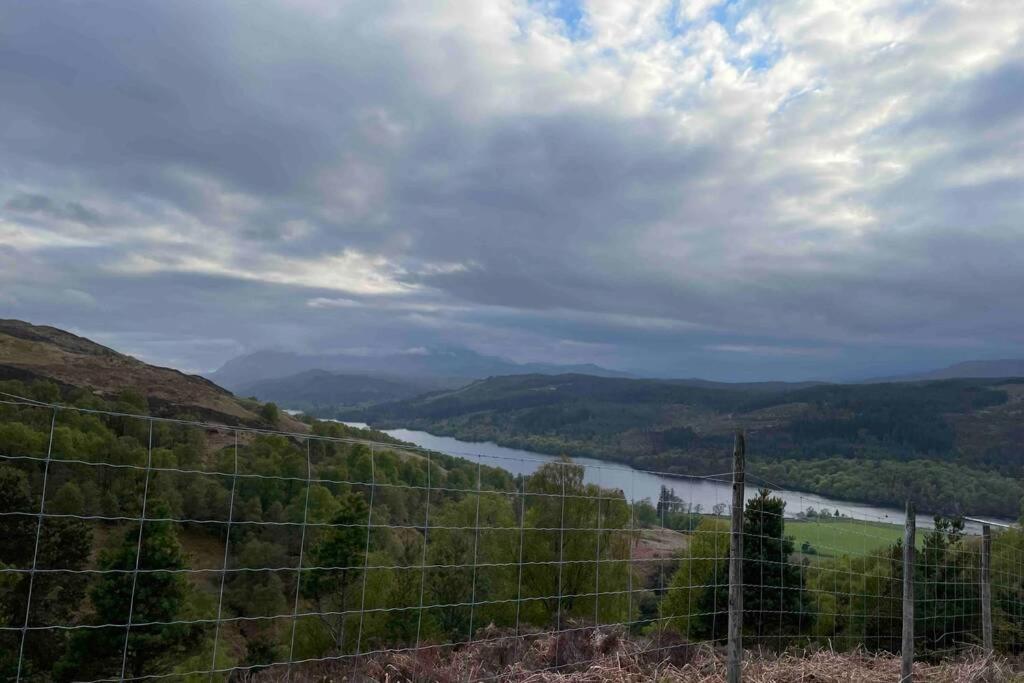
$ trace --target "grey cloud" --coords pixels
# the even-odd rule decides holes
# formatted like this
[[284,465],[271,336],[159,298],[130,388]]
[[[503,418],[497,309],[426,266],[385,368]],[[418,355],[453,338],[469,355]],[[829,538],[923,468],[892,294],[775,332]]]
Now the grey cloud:
[[[111,335],[150,357],[211,369],[239,349],[463,345],[528,361],[592,352],[594,361],[645,372],[734,377],[884,374],[905,364],[1019,353],[1024,343],[1020,235],[1024,172],[1012,164],[1023,119],[1019,46],[957,81],[934,78],[925,44],[842,54],[834,37],[779,30],[769,40],[804,71],[782,58],[739,84],[711,80],[724,66],[683,61],[719,48],[693,41],[648,54],[619,80],[590,30],[567,62],[545,61],[517,50],[530,36],[502,42],[493,26],[471,23],[476,7],[435,18],[450,7],[382,2],[281,6],[140,2],[72,4],[58,12],[29,2],[7,12],[0,33],[0,175],[15,192],[5,201],[3,218],[23,230],[62,231],[61,220],[93,227],[103,240],[89,248],[29,246],[0,258],[17,270],[2,306],[23,317]],[[368,262],[386,258],[388,272],[406,291],[377,297],[316,284],[274,284],[261,269],[271,256],[298,273],[346,250]],[[736,349],[837,349],[834,356],[740,353]],[[899,111],[862,125],[858,117],[891,99]],[[798,10],[779,2],[763,13],[768,22]],[[316,298],[357,300],[357,306],[307,306]],[[66,291],[86,292],[97,304],[86,312]],[[660,91],[647,102],[642,85],[660,79]],[[1007,169],[988,177],[984,167],[1004,161]],[[951,30],[941,15],[928,31]],[[669,54],[680,60],[642,69]]]
[[88,225],[96,224],[101,221],[101,217],[98,213],[87,208],[77,201],[58,202],[46,196],[37,194],[23,193],[14,196],[5,202],[4,207],[7,211],[19,214],[62,220],[68,220]]

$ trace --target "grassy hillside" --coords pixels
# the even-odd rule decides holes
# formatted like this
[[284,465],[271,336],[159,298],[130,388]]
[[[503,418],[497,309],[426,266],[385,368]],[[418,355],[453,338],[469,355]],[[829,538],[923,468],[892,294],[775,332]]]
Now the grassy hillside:
[[[878,522],[867,522],[845,518],[835,519],[820,519],[786,520],[786,533],[794,539],[795,549],[809,556],[828,557],[836,557],[844,554],[857,555],[881,554],[884,549],[894,544],[903,537],[904,529],[903,524],[890,524]],[[918,546],[923,544],[924,534],[917,537]]]
[[[46,380],[65,390],[74,389],[108,399],[127,394],[142,398],[154,415],[163,416],[182,414],[231,424],[266,425],[268,420],[260,414],[261,407],[257,402],[240,400],[226,390],[199,376],[189,375],[173,369],[153,366],[87,339],[53,327],[39,326],[16,320],[0,320],[0,380],[16,380],[30,383],[36,380]],[[282,414],[279,425],[294,429],[305,428],[302,424]]]
[[339,414],[380,427],[407,427],[474,441],[492,440],[503,445],[554,454],[584,455],[625,462],[645,469],[694,474],[726,471],[733,432],[739,427],[748,430],[751,469],[777,484],[849,499],[899,506],[908,495],[929,510],[1017,517],[1023,489],[1020,482],[1024,464],[1024,379],[972,379],[914,383],[855,385],[734,385],[677,381],[602,378],[579,375],[494,377],[462,388]]

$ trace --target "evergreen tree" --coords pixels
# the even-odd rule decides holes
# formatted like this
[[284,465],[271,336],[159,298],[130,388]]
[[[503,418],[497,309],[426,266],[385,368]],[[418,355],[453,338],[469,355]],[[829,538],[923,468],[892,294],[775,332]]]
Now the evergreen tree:
[[[35,559],[37,568],[79,570],[86,566],[92,545],[92,530],[85,521],[75,519],[46,517],[40,529],[38,555]],[[82,574],[37,573],[32,583],[31,624],[64,624],[69,622],[85,596],[86,576]],[[5,516],[0,518],[0,565],[21,568],[32,567],[37,517]],[[25,643],[22,665],[22,675],[48,670],[55,654],[63,651],[68,631],[57,629],[31,631]],[[24,620],[28,596],[29,574],[19,573],[5,576],[4,596],[0,603],[0,620],[7,627],[21,627]],[[27,511],[32,504],[27,476],[21,471],[4,465],[0,470],[0,511]],[[68,482],[47,500],[47,513],[81,513],[81,492],[74,483]],[[14,672],[17,665],[16,656],[20,649],[20,634],[5,633],[1,643],[4,654],[0,654],[0,673]]]
[[338,510],[331,521],[332,525],[311,550],[310,557],[316,569],[304,573],[302,580],[303,593],[314,601],[318,613],[319,617],[330,633],[338,653],[344,649],[346,630],[346,614],[336,614],[351,609],[356,583],[362,575],[365,556],[367,532],[365,525],[368,519],[368,508],[360,494],[347,494],[338,500]]
[[[226,604],[235,614],[245,617],[269,617],[291,612],[291,592],[286,596],[286,589],[279,571],[238,571],[228,574],[224,599]],[[283,628],[290,628],[290,624],[278,619],[252,619],[238,622],[238,628],[245,641],[245,656],[243,660],[246,665],[257,665],[277,660],[280,655],[279,648]],[[287,559],[284,546],[251,538],[240,545],[234,564],[237,569],[256,569],[287,566]],[[220,634],[221,641],[225,640],[225,630],[222,626]]]
[[[744,635],[750,641],[772,647],[783,647],[788,637],[811,626],[814,618],[804,588],[804,580],[800,566],[789,559],[794,549],[792,539],[784,536],[784,501],[763,488],[756,497],[746,503],[744,514],[743,580],[744,588]],[[698,599],[698,611],[702,616],[695,618],[690,631],[698,637],[719,640],[726,638],[727,626],[725,607],[728,603],[728,552],[726,557],[715,565],[711,574],[710,587],[704,590]]]
[[[134,574],[138,540],[138,528],[131,528],[125,533],[121,546],[101,557],[100,568],[106,570],[128,570],[104,574],[89,594],[95,611],[94,624],[144,624],[151,622],[173,622],[181,619],[189,589],[185,578],[181,573],[149,571],[159,569],[175,570],[185,568],[184,556],[173,523],[148,521],[145,525],[138,565],[141,572]],[[181,656],[197,645],[202,635],[202,629],[190,624],[161,623],[156,625],[132,627],[127,643],[125,674],[135,676],[166,671]],[[71,640],[68,652],[55,668],[57,679],[94,678],[119,673],[126,631],[125,627],[77,630]],[[170,516],[166,503],[158,501],[151,505],[149,515],[158,518]]]
[[964,523],[962,518],[951,519],[935,516],[933,529],[925,534],[922,548],[915,566],[915,633],[923,636],[926,649],[944,649],[977,640],[980,633],[980,602],[977,552],[966,552],[964,540]]

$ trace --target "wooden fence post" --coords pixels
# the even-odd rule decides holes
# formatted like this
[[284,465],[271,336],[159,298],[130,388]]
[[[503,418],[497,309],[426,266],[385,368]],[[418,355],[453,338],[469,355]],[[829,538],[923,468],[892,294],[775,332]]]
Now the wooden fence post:
[[727,683],[741,683],[743,651],[742,645],[743,611],[743,540],[745,489],[745,435],[741,429],[736,435],[734,449],[733,490],[730,547],[728,615]]
[[914,645],[914,575],[916,543],[916,518],[913,504],[908,500],[906,506],[906,514],[903,556],[903,607],[901,683],[910,683],[913,679]]
[[986,653],[990,655],[994,652],[991,601],[991,526],[985,523],[982,528],[981,580],[982,625],[983,631],[983,646]]

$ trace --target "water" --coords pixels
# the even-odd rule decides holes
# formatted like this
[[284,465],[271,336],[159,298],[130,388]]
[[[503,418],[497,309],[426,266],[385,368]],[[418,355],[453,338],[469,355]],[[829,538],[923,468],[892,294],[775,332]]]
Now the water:
[[[671,487],[682,500],[695,506],[701,504],[703,512],[712,512],[717,504],[728,506],[731,502],[731,475],[727,474],[714,478],[690,477],[655,473],[634,469],[626,465],[577,456],[572,461],[584,466],[584,480],[606,488],[622,490],[627,498],[634,500],[649,499],[656,503],[662,486]],[[544,463],[559,461],[556,456],[500,446],[492,442],[467,442],[451,437],[434,435],[426,432],[406,429],[387,429],[382,431],[396,438],[427,449],[474,460],[478,458],[484,464],[502,468],[515,474],[531,474]],[[773,494],[786,501],[786,516],[792,516],[811,507],[834,514],[837,509],[840,514],[857,520],[903,524],[905,517],[903,510],[833,499],[809,493],[773,488]],[[932,514],[920,513],[917,517],[917,527],[933,528]],[[748,500],[757,495],[757,482],[748,479],[746,495]],[[980,533],[980,525],[968,521],[966,528],[971,533]],[[367,428],[365,423],[346,422],[350,427]]]

